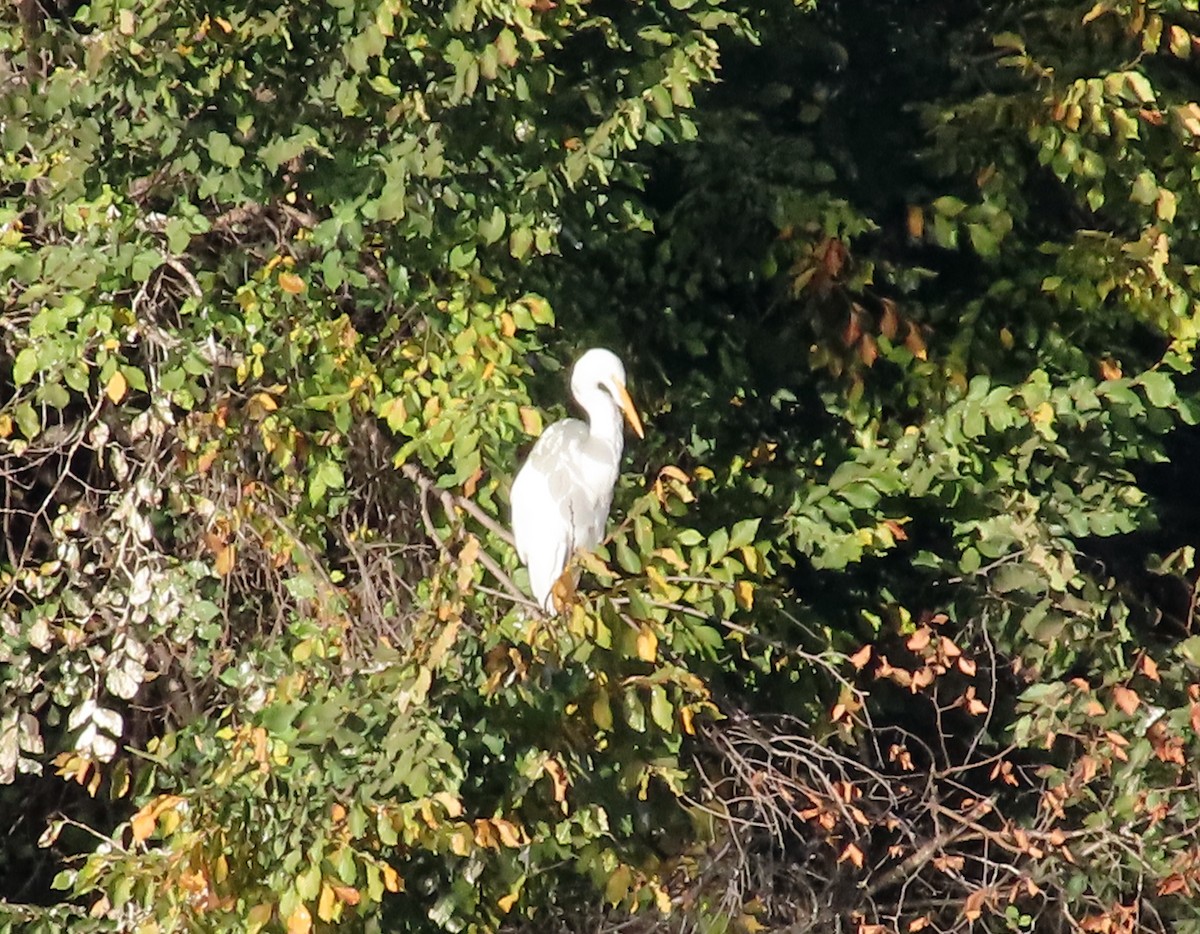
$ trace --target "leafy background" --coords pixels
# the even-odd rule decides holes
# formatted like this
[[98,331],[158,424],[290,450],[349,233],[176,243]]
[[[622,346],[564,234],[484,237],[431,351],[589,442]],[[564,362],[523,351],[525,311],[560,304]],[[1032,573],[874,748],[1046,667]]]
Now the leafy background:
[[[16,3],[0,13],[0,509],[6,546],[0,561],[0,927],[25,930],[511,930],[1196,931],[1200,635],[1195,634],[1197,244],[1198,16],[1184,4],[795,2],[342,1]],[[565,371],[580,350],[601,343],[621,353],[650,431],[628,450],[608,542],[584,562],[582,599],[561,621],[535,617],[505,528],[510,477],[545,423],[565,414]]]

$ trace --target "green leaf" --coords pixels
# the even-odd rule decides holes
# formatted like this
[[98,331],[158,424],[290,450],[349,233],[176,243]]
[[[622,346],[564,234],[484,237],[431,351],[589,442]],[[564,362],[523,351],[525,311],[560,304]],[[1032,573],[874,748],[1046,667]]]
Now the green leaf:
[[13,366],[13,381],[18,387],[29,382],[38,369],[38,353],[33,347],[25,347],[18,353]]
[[1173,407],[1177,401],[1175,385],[1169,374],[1160,370],[1145,372],[1138,379],[1144,390],[1147,400],[1157,408],[1166,408]]

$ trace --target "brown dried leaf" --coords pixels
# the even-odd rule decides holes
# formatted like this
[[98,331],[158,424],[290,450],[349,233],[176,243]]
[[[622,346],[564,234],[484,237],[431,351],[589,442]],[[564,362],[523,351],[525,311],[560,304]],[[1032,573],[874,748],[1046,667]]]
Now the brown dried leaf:
[[882,308],[879,326],[879,333],[890,341],[894,339],[898,330],[899,320],[896,303],[890,299],[881,299]]
[[923,238],[925,223],[925,219],[923,210],[920,206],[914,205],[909,205],[907,209],[906,218],[906,226],[909,236],[914,240],[919,240]]
[[873,336],[868,333],[863,333],[860,341],[859,352],[860,359],[865,366],[872,367],[878,356],[878,346]]

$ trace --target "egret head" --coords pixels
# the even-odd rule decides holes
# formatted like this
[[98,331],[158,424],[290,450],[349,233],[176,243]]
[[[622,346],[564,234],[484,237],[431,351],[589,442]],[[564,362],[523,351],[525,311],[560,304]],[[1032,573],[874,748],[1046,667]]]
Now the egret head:
[[626,387],[626,374],[621,360],[611,351],[601,348],[592,348],[584,353],[577,361],[572,371],[571,388],[573,395],[582,403],[585,398],[597,390],[607,393],[622,412],[639,438],[644,437],[641,421]]

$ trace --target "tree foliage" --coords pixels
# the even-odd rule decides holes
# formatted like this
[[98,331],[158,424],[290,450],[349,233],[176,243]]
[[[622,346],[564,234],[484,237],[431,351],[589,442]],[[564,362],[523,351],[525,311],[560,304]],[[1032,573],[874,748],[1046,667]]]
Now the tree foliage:
[[[0,923],[36,930],[588,929],[805,930],[1198,930],[1196,736],[1200,723],[1192,501],[1186,472],[1196,437],[1196,155],[1200,91],[1192,73],[1196,12],[1156,2],[935,5],[924,15],[885,0],[805,6],[688,0],[657,4],[362,0],[233,4],[103,1],[55,9],[21,1],[0,23],[0,381],[0,488],[6,547],[0,566],[0,808],[7,830]],[[650,431],[628,454],[608,542],[580,560],[584,586],[561,620],[536,613],[505,529],[510,477],[542,425],[564,413],[564,371],[578,350],[600,343],[623,354]]]

